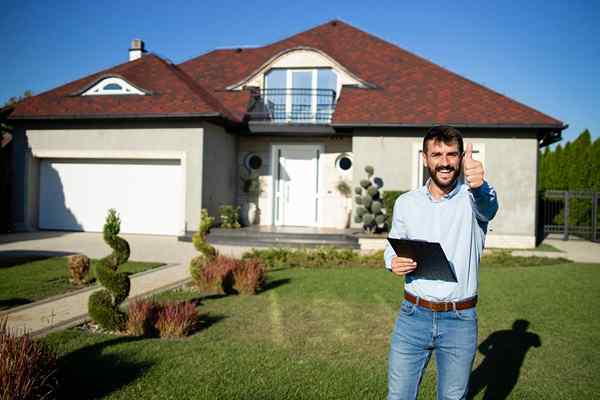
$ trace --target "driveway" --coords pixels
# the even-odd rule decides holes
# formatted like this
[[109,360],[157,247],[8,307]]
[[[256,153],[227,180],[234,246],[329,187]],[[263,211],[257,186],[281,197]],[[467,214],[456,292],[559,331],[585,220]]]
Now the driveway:
[[[32,254],[55,254],[59,255],[79,253],[84,254],[91,258],[100,258],[109,254],[112,250],[103,240],[102,233],[41,231],[39,232],[15,233],[0,235],[0,257],[4,254],[17,254],[21,253]],[[137,261],[145,261],[171,263],[188,265],[191,258],[199,254],[191,242],[179,242],[175,236],[145,235],[134,235],[124,234],[120,236],[129,242],[131,250],[130,260]],[[221,254],[238,257],[250,248],[238,246],[215,246]]]

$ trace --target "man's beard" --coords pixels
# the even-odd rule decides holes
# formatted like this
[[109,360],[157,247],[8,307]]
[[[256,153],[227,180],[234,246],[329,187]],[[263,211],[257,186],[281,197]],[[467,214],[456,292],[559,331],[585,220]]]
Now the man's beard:
[[[440,166],[434,169],[429,167],[428,168],[431,178],[434,182],[439,188],[444,190],[452,188],[456,182],[460,174],[460,170],[450,166]],[[451,180],[447,183],[438,180],[436,172],[442,170],[444,169],[452,170],[450,171],[454,174]]]

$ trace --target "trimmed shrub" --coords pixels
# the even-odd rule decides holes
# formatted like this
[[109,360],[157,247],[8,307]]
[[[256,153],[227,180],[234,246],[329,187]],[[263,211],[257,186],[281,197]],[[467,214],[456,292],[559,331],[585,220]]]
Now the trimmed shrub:
[[161,338],[179,338],[188,335],[194,328],[198,319],[198,313],[194,304],[188,301],[184,302],[174,303],[168,303],[161,306],[158,314],[158,318],[156,324],[159,334]]
[[360,213],[356,211],[354,219],[355,223],[361,223],[364,230],[368,233],[377,233],[382,232],[387,228],[385,218],[380,216],[384,216],[383,211],[383,205],[381,198],[380,190],[383,185],[383,181],[379,178],[373,177],[374,171],[373,166],[366,166],[364,170],[367,174],[367,179],[362,179],[359,186],[355,187],[355,204],[360,207]]
[[220,214],[221,228],[230,229],[237,229],[241,227],[239,221],[239,217],[240,207],[231,205],[223,205],[219,207]]
[[114,250],[110,255],[101,259],[99,265],[96,266],[95,271],[96,278],[105,289],[94,293],[90,297],[88,303],[88,311],[92,319],[96,321],[100,326],[107,330],[116,331],[124,330],[127,316],[119,309],[119,305],[128,297],[130,289],[130,279],[126,273],[115,272],[119,265],[126,262],[129,258],[130,252],[130,248],[128,242],[118,236],[120,229],[120,219],[114,209],[110,209],[103,230],[103,235],[105,242]]
[[27,399],[48,399],[55,398],[58,385],[57,358],[55,354],[40,342],[34,340],[27,334],[19,336],[7,328],[7,318],[0,318],[0,400]]
[[[213,293],[224,294],[228,294],[232,293],[233,285],[233,272],[240,261],[233,258],[219,255],[217,257],[203,262],[201,267],[194,280],[194,284],[201,290]],[[200,264],[198,260],[195,261]]]
[[71,282],[77,285],[81,285],[85,283],[85,278],[89,272],[90,266],[90,260],[88,256],[82,255],[72,255],[67,257],[68,266],[69,272],[71,276]]
[[216,256],[217,252],[215,248],[206,242],[206,236],[209,232],[214,222],[214,218],[210,217],[206,208],[201,209],[201,215],[198,230],[192,237],[192,241],[196,249],[201,253],[207,258],[211,258]]
[[127,333],[136,336],[142,336],[147,337],[154,336],[155,330],[155,325],[157,321],[159,307],[153,300],[147,299],[132,300],[128,304]]
[[396,199],[401,195],[408,191],[384,191],[382,195],[383,207],[385,211],[387,226],[391,228],[392,221],[393,209]]
[[351,267],[384,268],[383,251],[377,251],[369,254],[363,255],[351,249],[342,249],[324,246],[313,249],[289,249],[275,248],[258,250],[254,249],[242,255],[242,260],[259,259],[267,269],[282,268],[346,268]]
[[248,295],[256,294],[258,290],[262,287],[265,281],[265,269],[262,263],[259,259],[248,259],[237,263],[237,264],[233,272],[234,288],[238,293]]

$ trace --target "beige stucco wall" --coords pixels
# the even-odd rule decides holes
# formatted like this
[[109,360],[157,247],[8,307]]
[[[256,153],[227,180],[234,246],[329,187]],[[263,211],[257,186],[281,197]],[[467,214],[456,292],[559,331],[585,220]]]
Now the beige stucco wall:
[[[487,242],[488,247],[535,247],[537,172],[537,155],[538,143],[534,132],[521,131],[471,130],[462,129],[466,143],[473,143],[476,149],[480,146],[486,173],[486,179],[497,191],[500,208],[494,220],[490,223]],[[354,180],[357,182],[365,177],[364,166],[371,165],[375,168],[375,176],[382,178],[384,182],[383,190],[412,190],[417,183],[418,165],[418,150],[422,145],[422,140],[425,130],[406,129],[395,132],[387,130],[384,137],[381,131],[365,129],[357,132],[353,138],[352,149],[355,156]]]
[[[37,229],[39,174],[39,160],[43,158],[117,158],[140,159],[180,159],[185,171],[185,228],[194,230],[198,226],[200,210],[205,200],[213,209],[218,202],[233,199],[233,176],[228,179],[214,179],[228,167],[217,169],[212,161],[232,159],[235,152],[235,140],[233,136],[224,132],[222,128],[206,123],[174,122],[130,123],[104,123],[100,125],[83,124],[59,127],[55,126],[49,127],[41,126],[26,128],[22,133],[22,147],[25,151],[24,160],[19,168],[23,170],[23,178],[15,183],[17,202],[22,201],[23,206],[15,211],[14,224],[21,229]],[[214,189],[203,199],[203,183]],[[204,167],[209,168],[210,176],[202,181]],[[206,145],[212,146],[213,151],[203,151]]]
[[[335,163],[338,156],[343,153],[352,155],[352,141],[350,137],[319,137],[291,138],[271,136],[241,136],[239,140],[239,149],[237,161],[240,177],[247,173],[242,163],[249,152],[255,153],[262,158],[263,164],[259,171],[262,192],[259,198],[258,206],[260,210],[260,225],[271,225],[273,220],[272,209],[273,184],[272,173],[271,146],[279,144],[319,144],[324,146],[324,153],[320,155],[321,168],[320,179],[323,179],[322,191],[319,195],[319,226],[332,226],[333,220],[331,213],[335,206],[341,203],[345,205],[346,199],[335,189],[336,185],[343,176],[336,168]],[[242,191],[241,180],[238,180],[238,204],[242,204],[247,201],[246,194]],[[344,178],[352,187],[352,174]]]
[[[237,149],[236,151],[237,142],[236,137],[232,134],[226,133],[222,127],[207,124],[204,134],[203,158],[202,191],[202,207],[207,208],[209,215],[215,216],[219,215],[219,207],[222,205],[235,205],[236,199],[236,186],[237,174],[236,163]],[[190,230],[196,230],[198,225],[193,225]]]

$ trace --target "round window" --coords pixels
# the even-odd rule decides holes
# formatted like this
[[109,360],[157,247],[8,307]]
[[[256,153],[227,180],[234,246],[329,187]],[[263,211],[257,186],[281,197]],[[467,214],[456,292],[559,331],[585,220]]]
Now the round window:
[[252,153],[248,154],[245,160],[245,164],[248,169],[253,170],[259,170],[261,167],[263,162],[261,157],[256,154]]
[[341,154],[336,160],[336,166],[339,171],[344,174],[349,173],[352,167],[353,162],[351,157],[347,154]]

